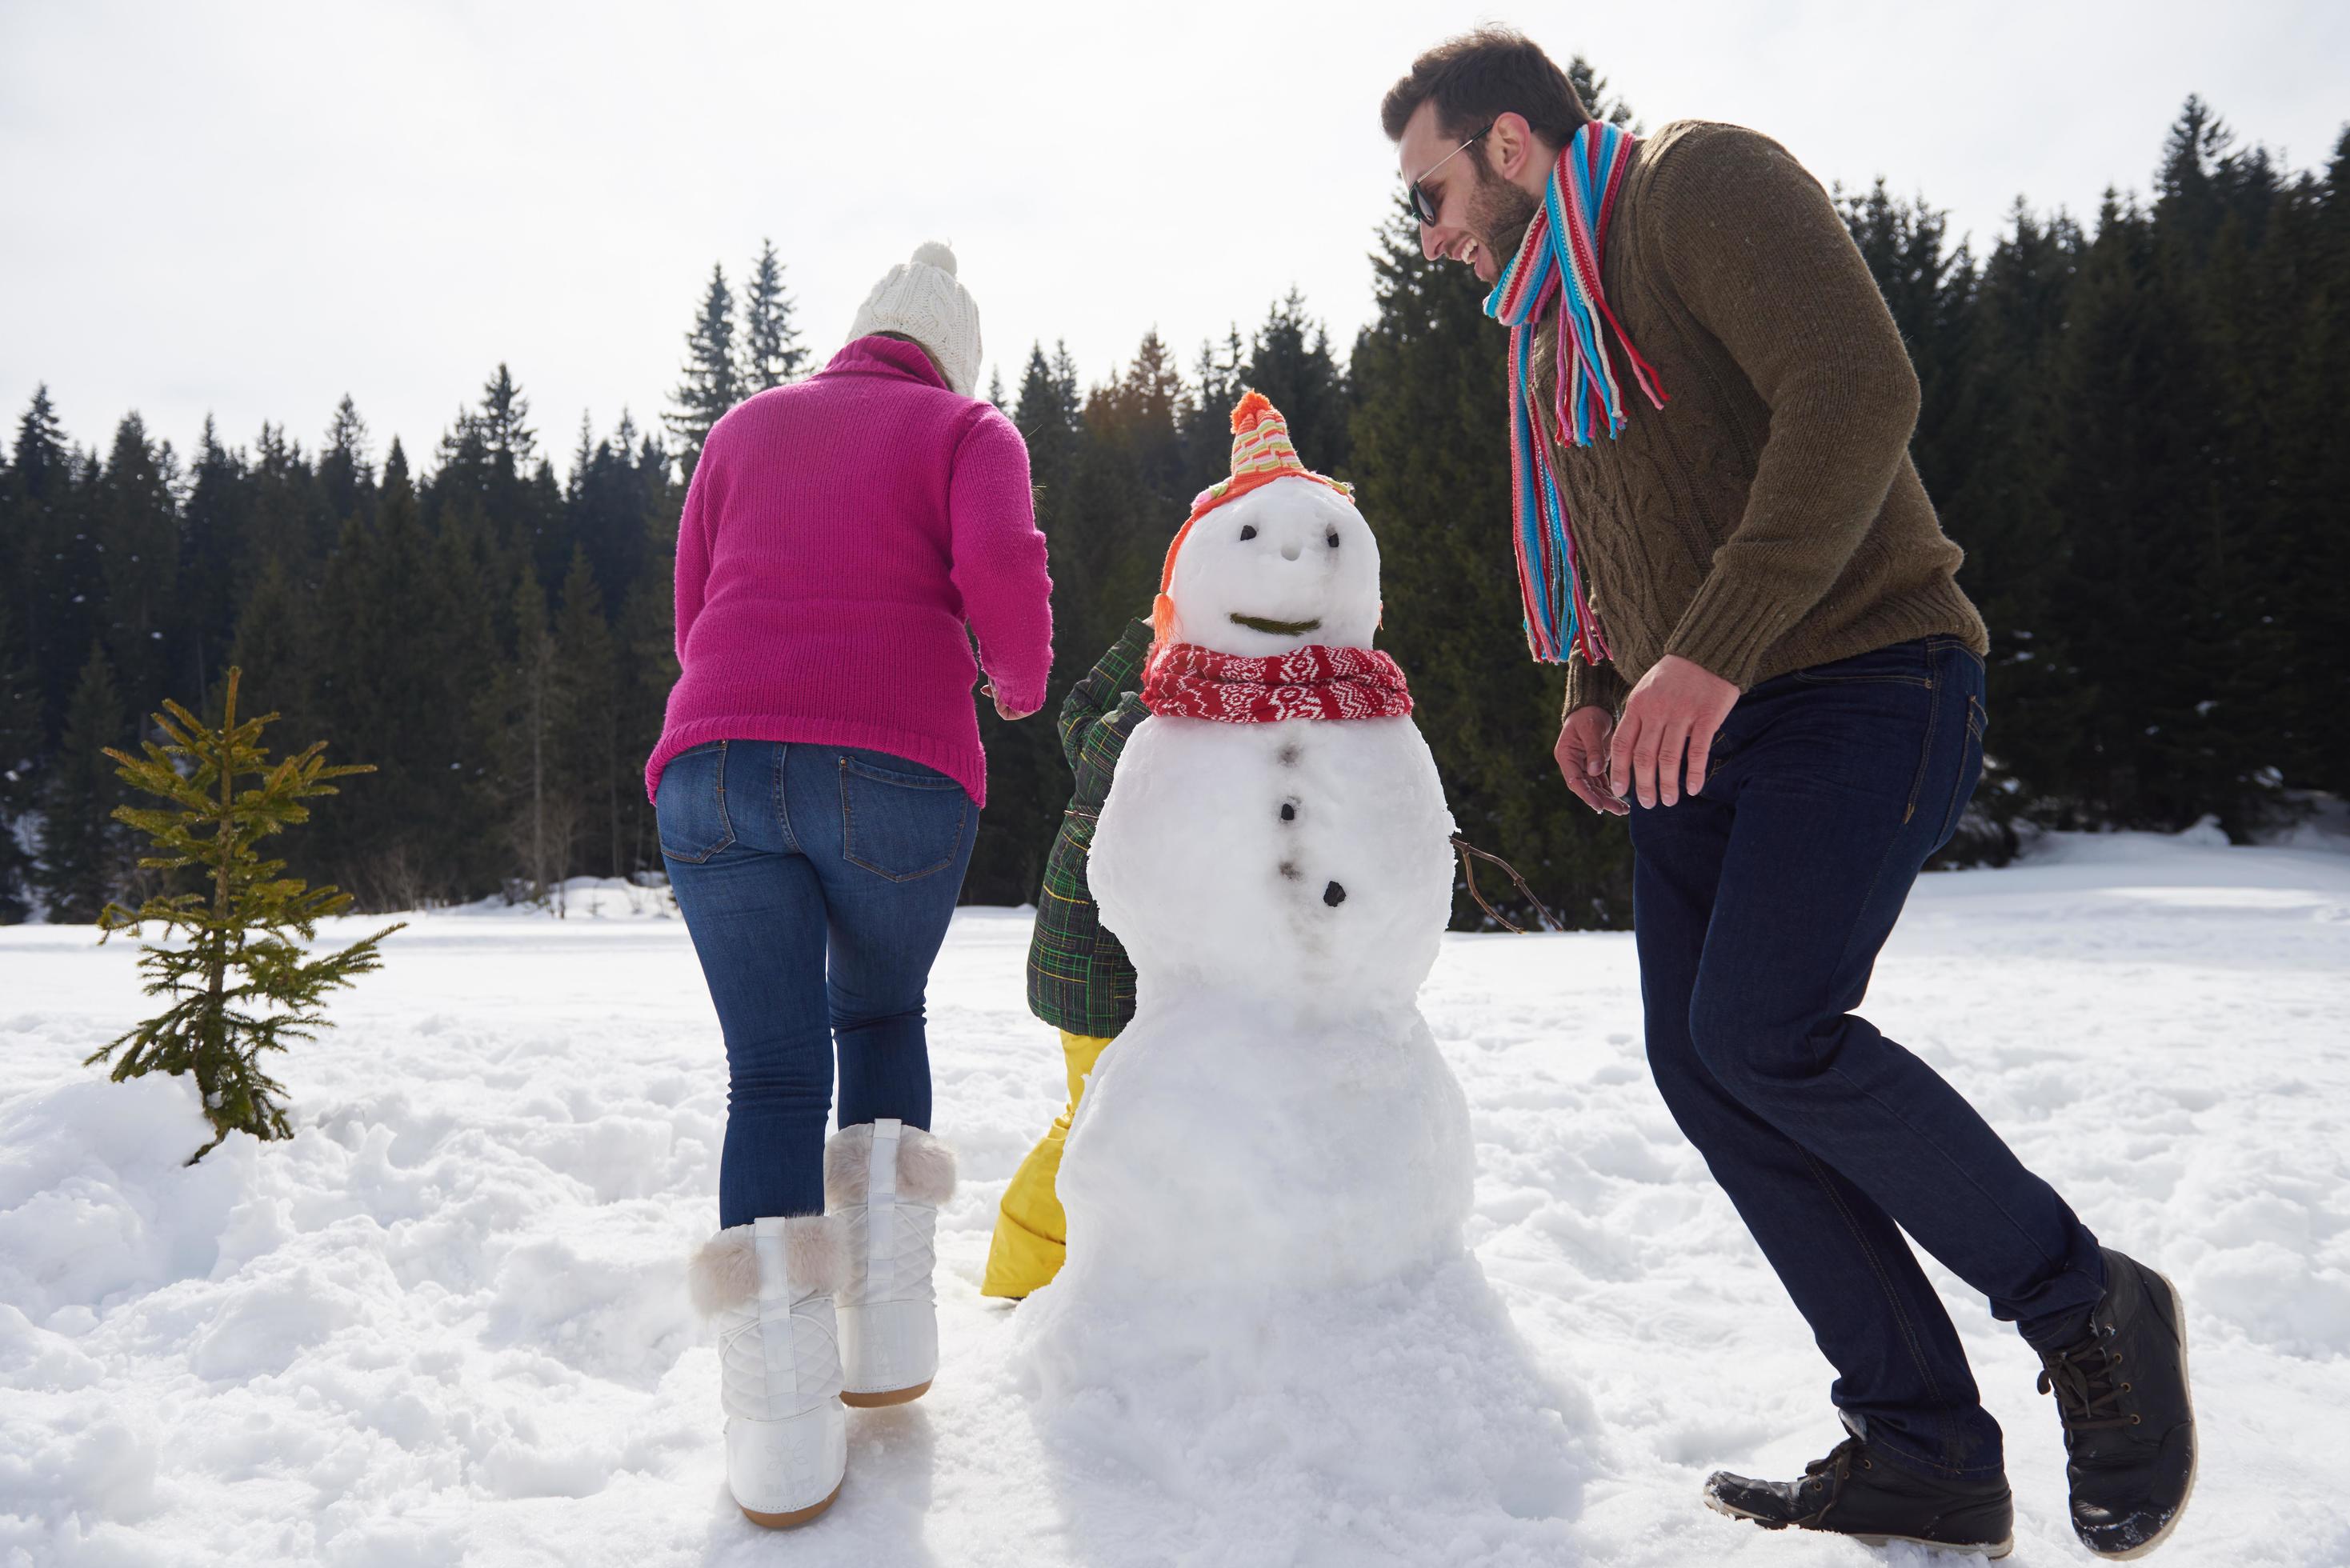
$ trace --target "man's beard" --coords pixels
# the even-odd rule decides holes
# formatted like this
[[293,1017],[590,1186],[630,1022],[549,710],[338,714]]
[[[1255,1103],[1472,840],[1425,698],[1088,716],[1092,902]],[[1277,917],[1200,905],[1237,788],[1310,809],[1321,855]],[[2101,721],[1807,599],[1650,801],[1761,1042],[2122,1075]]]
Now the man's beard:
[[1480,158],[1475,165],[1476,181],[1470,192],[1464,226],[1485,250],[1494,257],[1496,265],[1505,268],[1518,252],[1540,202],[1513,183],[1494,174]]

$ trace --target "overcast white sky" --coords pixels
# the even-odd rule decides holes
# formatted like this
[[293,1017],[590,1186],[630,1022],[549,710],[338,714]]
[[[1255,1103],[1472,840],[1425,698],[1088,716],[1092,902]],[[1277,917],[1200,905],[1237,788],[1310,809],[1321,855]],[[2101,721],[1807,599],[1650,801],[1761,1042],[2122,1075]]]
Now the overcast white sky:
[[921,4],[109,4],[0,0],[0,404],[9,428],[44,380],[76,441],[102,446],[129,409],[186,452],[209,410],[233,445],[275,421],[312,447],[347,390],[370,423],[379,456],[395,432],[421,458],[501,359],[512,365],[561,470],[586,410],[601,433],[628,404],[643,424],[663,406],[712,261],[736,277],[764,235],[776,241],[810,345],[828,356],[873,279],[927,236],[951,240],[983,312],[989,360],[1014,388],[1032,339],[1066,338],[1088,382],[1107,378],[1154,325],[1182,354],[1297,285],[1343,350],[1372,306],[1368,246],[1397,184],[1376,104],[1419,47],[1483,19],[1523,26],[1560,59],[1585,53],[1651,127],[1683,116],[1731,119],[1777,136],[1825,180],[1923,194],[1988,243],[2015,196],[2088,214],[2107,184],[2145,190],[2167,126],[2189,91],[2300,168],[2323,164],[2350,112],[2350,7],[2336,0],[2046,0],[2022,6],[1797,0],[1526,6],[1315,3],[1169,5]]

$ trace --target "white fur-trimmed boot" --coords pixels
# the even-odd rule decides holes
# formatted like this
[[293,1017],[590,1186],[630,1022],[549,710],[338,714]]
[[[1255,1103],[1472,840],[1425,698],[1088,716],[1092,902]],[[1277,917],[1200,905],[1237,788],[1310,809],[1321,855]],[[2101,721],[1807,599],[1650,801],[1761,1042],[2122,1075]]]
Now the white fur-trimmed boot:
[[827,1215],[759,1220],[719,1231],[696,1252],[690,1269],[691,1294],[717,1331],[730,1490],[745,1515],[757,1524],[777,1529],[806,1522],[831,1506],[846,1471],[846,1428],[834,1295],[845,1277],[841,1231]]
[[852,1407],[879,1407],[909,1402],[926,1392],[936,1376],[938,1349],[933,1273],[936,1212],[955,1189],[955,1161],[951,1147],[924,1130],[885,1117],[839,1130],[826,1150],[826,1192],[832,1218],[840,1224],[845,1279],[837,1299],[844,1375],[842,1399]]

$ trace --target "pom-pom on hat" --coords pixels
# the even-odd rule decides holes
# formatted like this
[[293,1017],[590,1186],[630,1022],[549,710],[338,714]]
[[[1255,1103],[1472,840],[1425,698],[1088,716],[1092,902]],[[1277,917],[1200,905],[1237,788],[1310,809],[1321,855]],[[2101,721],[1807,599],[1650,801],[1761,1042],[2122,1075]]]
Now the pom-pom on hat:
[[972,397],[983,354],[979,310],[971,295],[956,279],[957,261],[948,245],[935,241],[919,244],[910,261],[892,267],[877,284],[857,313],[850,330],[851,339],[882,332],[897,332],[913,339],[932,356],[957,394]]
[[1168,593],[1178,556],[1193,524],[1212,509],[1281,477],[1299,477],[1328,487],[1351,502],[1351,486],[1306,469],[1295,450],[1284,418],[1263,394],[1250,389],[1242,398],[1230,416],[1232,433],[1230,476],[1201,492],[1169,547],[1153,610],[1154,639],[1162,645],[1170,639],[1174,607]]

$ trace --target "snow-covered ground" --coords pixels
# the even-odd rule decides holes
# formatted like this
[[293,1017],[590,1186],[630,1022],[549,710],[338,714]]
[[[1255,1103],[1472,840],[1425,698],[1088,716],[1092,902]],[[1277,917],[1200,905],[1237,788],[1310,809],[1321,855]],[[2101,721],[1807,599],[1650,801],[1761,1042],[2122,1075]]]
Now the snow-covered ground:
[[[301,1563],[377,1565],[771,1563],[873,1565],[1476,1563],[1848,1564],[1929,1558],[1733,1524],[1698,1506],[1698,1481],[1713,1466],[1786,1475],[1835,1441],[1824,1364],[1729,1207],[1668,1118],[1641,1063],[1634,954],[1627,937],[1449,937],[1422,1005],[1469,1097],[1479,1151],[1471,1242],[1551,1400],[1557,1452],[1531,1456],[1521,1494],[1471,1507],[1399,1477],[1387,1496],[1319,1491],[1314,1417],[1201,1395],[1199,1430],[1121,1431],[1115,1400],[1073,1411],[1040,1402],[1023,1376],[1014,1309],[976,1294],[996,1195],[1063,1092],[1055,1041],[1022,1006],[1023,913],[963,911],[931,992],[939,1129],[961,1147],[965,1184],[941,1225],[941,1376],[920,1404],[851,1415],[848,1483],[828,1517],[784,1539],[744,1523],[723,1487],[715,1365],[681,1294],[682,1255],[711,1226],[725,1082],[714,1021],[682,928],[645,894],[576,892],[567,919],[431,915],[390,940],[386,967],[337,1003],[341,1030],[285,1062],[300,1134],[267,1147],[240,1138],[184,1171],[203,1128],[182,1081],[110,1085],[78,1061],[140,1013],[132,948],[71,929],[0,929],[0,1564]],[[2350,856],[2127,836],[2054,839],[2023,867],[1928,877],[1878,971],[1870,1014],[1966,1092],[2106,1239],[2164,1267],[2186,1293],[2205,1451],[2199,1490],[2166,1563],[2350,1563],[2340,1476],[2350,1410]],[[1937,1272],[2010,1446],[2021,1565],[2088,1561],[2065,1527],[2060,1438],[2029,1354],[1960,1285]],[[1473,1275],[1361,1310],[1437,1325],[1483,1311]],[[1353,1376],[1428,1388],[1429,1418],[1445,1422],[1441,1344],[1421,1364],[1359,1366]]]

